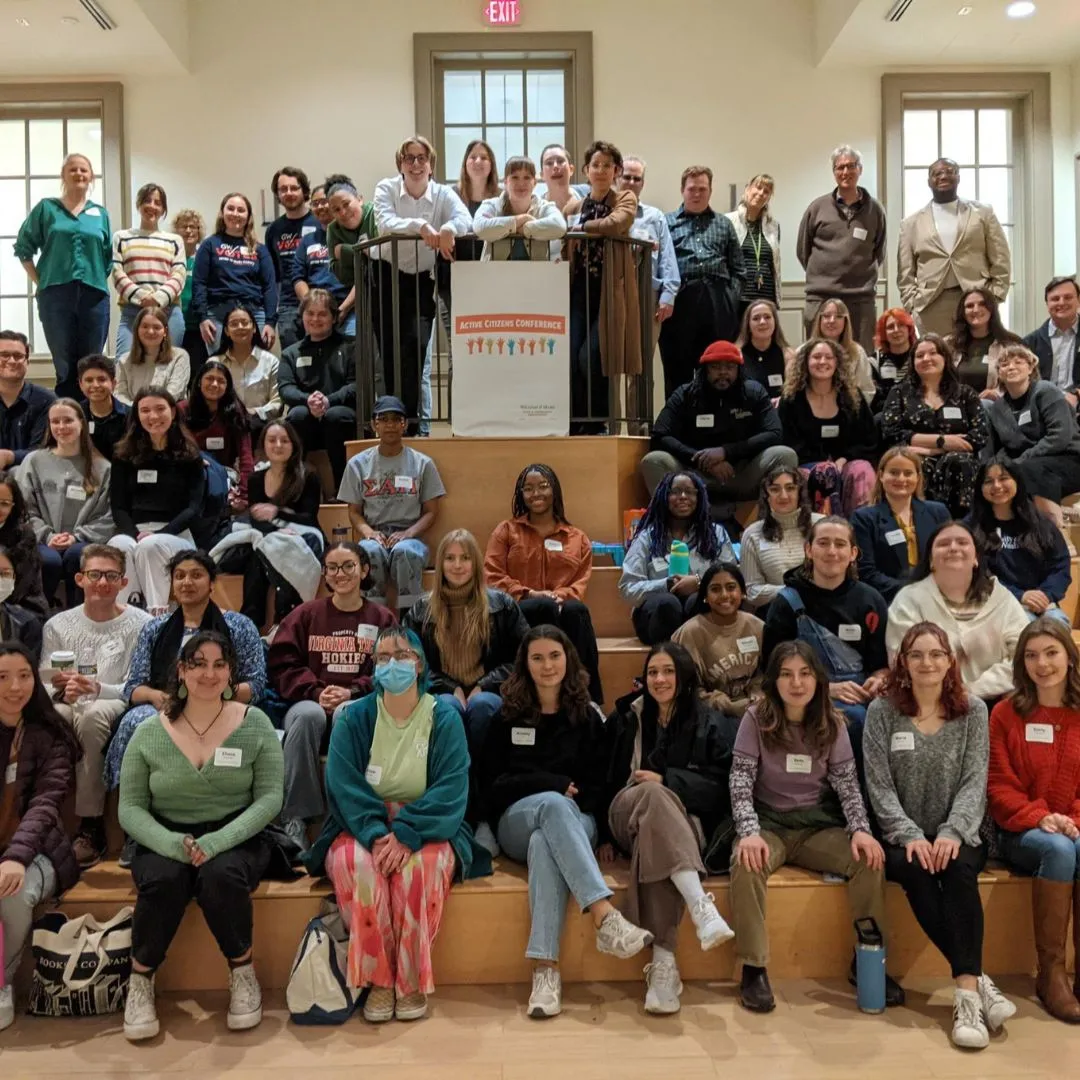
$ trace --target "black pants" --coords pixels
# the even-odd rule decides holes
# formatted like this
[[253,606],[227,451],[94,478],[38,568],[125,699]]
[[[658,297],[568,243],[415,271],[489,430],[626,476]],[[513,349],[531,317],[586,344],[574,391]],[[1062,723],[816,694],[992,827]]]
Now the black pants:
[[376,339],[382,360],[385,392],[399,397],[405,405],[410,423],[409,430],[415,432],[419,415],[421,378],[427,347],[431,336],[436,310],[434,279],[430,273],[411,274],[398,270],[398,317],[401,370],[401,385],[397,380],[395,368],[393,292],[393,269],[388,261],[379,260],[380,280],[378,292],[378,308],[374,313]]
[[664,373],[665,401],[677,387],[691,381],[699,365],[700,357],[708,346],[718,340],[734,341],[739,333],[739,292],[728,279],[713,281],[696,281],[684,282],[676,299],[672,316],[661,325],[659,345]]
[[575,275],[571,289],[570,314],[571,414],[570,434],[602,434],[609,411],[609,378],[603,374],[599,332],[599,315],[602,290],[602,278],[589,280],[586,290],[586,273],[582,271]]
[[241,613],[247,617],[261,630],[266,622],[267,596],[272,590],[274,594],[274,622],[278,623],[303,601],[288,582],[275,573],[262,555],[253,551],[250,545],[245,544],[227,550],[219,560],[220,569],[226,573],[243,575],[243,591]]
[[887,879],[902,885],[917,921],[931,942],[950,963],[953,978],[965,975],[981,975],[984,919],[978,888],[978,876],[986,861],[986,847],[962,845],[958,855],[942,872],[932,875],[926,872],[916,860],[907,861],[904,847],[885,844]]
[[[159,855],[138,844],[131,870],[137,891],[132,930],[132,957],[141,965],[153,971],[160,966],[179,927],[189,900],[194,898],[202,910],[206,923],[226,960],[235,960],[245,955],[251,947],[253,914],[251,895],[269,865],[271,846],[259,835],[210,859],[199,868]],[[176,830],[197,836],[213,830],[208,827],[176,825]]]
[[1043,455],[1020,462],[1009,462],[1007,466],[1011,472],[1020,473],[1030,495],[1041,497],[1060,504],[1065,497],[1080,492],[1080,461],[1068,454],[1055,455]]
[[198,324],[193,327],[187,328],[184,335],[182,346],[189,355],[189,393],[196,384],[208,357],[207,347],[202,337]]
[[344,405],[334,405],[329,407],[321,418],[315,418],[303,404],[289,409],[287,418],[297,430],[301,438],[305,452],[317,449],[325,450],[329,460],[336,488],[340,485],[346,462],[346,440],[357,439],[357,417],[355,409]]
[[650,593],[641,604],[632,611],[632,622],[638,638],[645,644],[650,646],[670,640],[672,635],[689,617],[691,608],[696,599],[696,594],[684,600],[669,592]]
[[561,607],[554,599],[530,597],[520,600],[517,605],[531,627],[549,624],[560,628],[569,638],[589,676],[590,697],[598,704],[603,704],[603,693],[599,671],[599,661],[597,641],[589,610],[584,602],[573,599],[565,600]]

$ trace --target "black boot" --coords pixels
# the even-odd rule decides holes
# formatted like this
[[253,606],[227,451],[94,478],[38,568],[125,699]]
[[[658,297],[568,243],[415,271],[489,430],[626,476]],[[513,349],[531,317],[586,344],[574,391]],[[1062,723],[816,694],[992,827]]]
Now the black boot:
[[743,964],[740,987],[740,1000],[743,1007],[750,1011],[764,1013],[771,1012],[775,1007],[775,1001],[769,981],[766,968]]

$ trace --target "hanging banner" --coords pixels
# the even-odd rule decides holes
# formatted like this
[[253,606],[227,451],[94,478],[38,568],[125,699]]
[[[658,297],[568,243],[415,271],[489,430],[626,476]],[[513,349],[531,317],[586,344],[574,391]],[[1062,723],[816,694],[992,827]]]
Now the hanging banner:
[[568,264],[524,261],[460,262],[452,266],[452,432],[460,436],[540,437],[569,434],[569,289]]

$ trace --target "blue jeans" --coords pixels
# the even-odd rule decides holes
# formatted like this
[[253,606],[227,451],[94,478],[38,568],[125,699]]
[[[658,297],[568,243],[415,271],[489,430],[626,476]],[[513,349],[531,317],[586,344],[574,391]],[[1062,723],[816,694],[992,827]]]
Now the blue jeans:
[[567,900],[572,892],[583,912],[595,903],[612,895],[603,877],[594,852],[598,833],[593,817],[582,813],[573,800],[556,792],[546,792],[522,798],[507,809],[498,823],[497,839],[504,853],[510,858],[527,864],[531,925],[526,957],[557,962]]
[[62,551],[43,544],[37,546],[42,565],[42,580],[45,597],[50,603],[55,600],[62,580],[66,585],[67,606],[71,607],[82,603],[83,598],[82,591],[78,589],[75,583],[75,576],[78,571],[82,551],[87,545],[83,543],[77,543]]
[[[1056,604],[1050,607],[1043,613],[1045,617],[1052,618],[1062,622],[1069,627],[1072,628],[1072,621],[1069,615]],[[1039,616],[1025,608],[1024,610],[1029,622],[1034,621]]]
[[1080,879],[1080,838],[1073,840],[1061,834],[1052,833],[1036,828],[1020,833],[1000,832],[1000,843],[1005,859],[1019,869],[1038,877],[1057,882],[1070,882]]
[[[224,322],[229,312],[236,306],[236,302],[228,302],[210,307],[207,317],[215,323],[215,336],[212,342],[206,346],[208,357],[216,355],[220,349]],[[254,312],[258,332],[255,344],[262,346],[261,333],[266,323],[264,310],[256,308]]]
[[57,877],[54,866],[44,854],[38,854],[26,869],[23,883],[18,892],[0,900],[0,921],[3,949],[0,955],[0,976],[4,976],[0,981],[10,985],[18,971],[26,944],[30,937],[35,909],[38,905],[54,896],[57,889]]
[[423,594],[422,578],[428,555],[428,548],[419,539],[400,540],[390,551],[375,540],[360,540],[360,546],[368,556],[370,562],[372,583],[369,597],[381,603],[385,603],[388,580],[393,579],[398,592],[397,605],[398,610],[410,608]]
[[[130,351],[133,335],[133,325],[143,306],[136,304],[124,304],[120,310],[120,319],[116,329],[115,355],[118,359]],[[182,348],[185,331],[185,321],[181,306],[177,303],[166,309],[168,313],[168,332],[174,348]]]
[[431,375],[433,351],[436,345],[438,330],[438,320],[433,322],[431,333],[427,345],[421,379],[420,396],[420,409],[418,430],[420,434],[426,436],[430,435],[430,421],[432,413],[432,398]]
[[85,355],[103,352],[108,333],[110,306],[108,293],[79,282],[50,286],[37,292],[37,303],[39,316],[52,359],[56,375],[55,391],[58,397],[78,398],[77,361]]

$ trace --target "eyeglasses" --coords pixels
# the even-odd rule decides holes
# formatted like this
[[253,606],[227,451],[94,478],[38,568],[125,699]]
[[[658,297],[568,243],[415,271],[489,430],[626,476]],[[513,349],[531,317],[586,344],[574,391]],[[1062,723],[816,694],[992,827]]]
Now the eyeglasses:
[[117,571],[88,570],[83,572],[83,576],[91,583],[98,583],[103,579],[110,584],[118,584],[122,579],[122,573]]
[[949,659],[949,654],[943,650],[935,649],[925,653],[918,651],[910,651],[904,654],[908,661],[918,663],[928,659],[934,662],[941,662]]
[[403,163],[410,165],[415,164],[422,165],[427,164],[429,160],[428,155],[424,154],[406,154],[402,156]]
[[359,568],[359,563],[356,561],[350,561],[339,564],[325,564],[325,573],[329,576],[342,574],[349,575],[356,573]]
[[798,487],[792,483],[788,485],[771,485],[767,487],[768,494],[773,495],[789,495],[798,493]]
[[545,482],[534,486],[525,486],[521,489],[524,496],[529,497],[536,495],[551,494],[552,488],[549,483]]
[[844,173],[858,171],[860,166],[855,163],[851,163],[847,164],[839,164],[834,167],[834,171]]
[[11,360],[27,360],[27,354],[21,350],[19,351],[0,351],[0,360],[8,361]]
[[392,660],[404,661],[417,660],[418,658],[416,653],[410,650],[399,650],[389,654],[379,654],[375,656],[374,661],[375,666],[383,666]]

